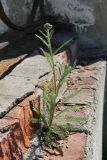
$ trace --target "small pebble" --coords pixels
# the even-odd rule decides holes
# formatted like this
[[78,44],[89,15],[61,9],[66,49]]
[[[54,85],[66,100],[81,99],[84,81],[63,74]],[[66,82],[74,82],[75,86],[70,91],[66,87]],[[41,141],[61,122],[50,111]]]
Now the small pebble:
[[77,64],[76,69],[81,69],[83,67],[79,65],[78,66]]
[[67,144],[66,146],[67,150],[69,147]]

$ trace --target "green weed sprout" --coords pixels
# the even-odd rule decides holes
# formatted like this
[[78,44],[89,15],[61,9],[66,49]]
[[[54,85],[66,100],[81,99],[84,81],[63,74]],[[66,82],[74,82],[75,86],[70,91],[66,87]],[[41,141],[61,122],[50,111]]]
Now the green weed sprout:
[[44,31],[42,31],[40,30],[41,37],[40,35],[36,35],[37,38],[40,39],[45,46],[46,47],[46,51],[42,48],[40,48],[43,54],[46,58],[48,63],[49,63],[52,73],[52,80],[44,82],[42,87],[43,93],[43,102],[44,106],[39,108],[35,106],[33,107],[33,111],[36,112],[36,117],[33,117],[31,120],[32,123],[36,123],[40,124],[41,127],[43,132],[43,140],[45,144],[46,145],[51,148],[53,147],[53,142],[57,139],[66,139],[67,137],[67,132],[60,126],[53,124],[54,118],[56,117],[55,113],[57,105],[57,99],[59,92],[60,89],[65,82],[65,80],[66,76],[70,73],[73,68],[68,64],[62,64],[63,66],[63,70],[59,79],[55,78],[57,77],[56,72],[54,59],[54,55],[56,54],[64,47],[73,40],[71,39],[67,41],[63,44],[55,51],[53,51],[52,46],[52,39],[54,31],[54,29],[52,25],[48,23],[47,22],[44,26]]

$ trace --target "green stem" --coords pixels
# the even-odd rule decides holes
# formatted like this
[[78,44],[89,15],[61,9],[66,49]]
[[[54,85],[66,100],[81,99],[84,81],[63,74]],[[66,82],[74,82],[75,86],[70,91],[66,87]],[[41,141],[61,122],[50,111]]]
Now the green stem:
[[53,53],[51,44],[50,33],[48,29],[47,31],[47,40],[49,47],[48,46],[49,50],[49,51],[52,57],[53,57]]
[[55,67],[54,62],[54,56],[53,58],[54,55],[52,49],[51,40],[50,36],[50,32],[51,31],[47,30],[47,40],[49,47],[49,51],[51,55],[52,59],[50,60],[52,60],[53,68],[52,67],[53,77],[54,85],[55,93],[57,93],[56,79]]
[[51,127],[53,122],[55,110],[55,106],[54,106],[50,115],[49,122],[49,129]]

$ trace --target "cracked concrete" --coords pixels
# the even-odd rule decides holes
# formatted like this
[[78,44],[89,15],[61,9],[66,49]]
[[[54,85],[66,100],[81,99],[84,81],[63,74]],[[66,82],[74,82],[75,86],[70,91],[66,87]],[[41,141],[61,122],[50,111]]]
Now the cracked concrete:
[[[38,80],[39,82],[41,78],[42,80],[43,78],[46,74],[48,78],[51,78],[50,69],[49,65],[47,62],[46,58],[41,55],[38,54],[38,51],[34,51],[30,56],[25,59],[18,65],[12,70],[12,72],[2,79],[0,81],[0,118],[1,118],[11,109],[26,97],[30,95],[34,92],[35,88],[38,84]],[[66,63],[67,60],[66,51],[65,51],[55,56],[55,62]]]
[[12,103],[16,100],[20,101],[19,100],[27,93],[33,92],[35,88],[35,85],[38,84],[39,77],[44,74],[48,72],[50,72],[49,65],[48,65],[46,60],[43,56],[39,55],[37,55],[37,52],[34,52],[31,56],[27,58],[20,64],[8,75],[4,78],[5,79],[0,80],[0,118],[2,118],[2,116],[12,108],[15,103]]

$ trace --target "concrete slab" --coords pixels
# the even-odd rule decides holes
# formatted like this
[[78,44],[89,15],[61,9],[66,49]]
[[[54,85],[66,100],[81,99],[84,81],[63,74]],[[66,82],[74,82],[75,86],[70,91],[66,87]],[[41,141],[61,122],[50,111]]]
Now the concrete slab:
[[37,80],[36,78],[34,82],[33,79],[29,78],[27,78],[16,76],[8,76],[6,77],[0,81],[0,95],[3,96],[1,95],[5,96],[3,95],[8,96],[13,96],[20,97],[28,92],[33,91],[34,91],[35,85],[37,81]]
[[[41,66],[41,64],[45,64],[43,65],[49,66],[46,59],[44,59],[46,58],[41,55],[37,54],[39,52],[33,52],[30,56],[25,59],[20,65],[21,66],[39,66],[37,65]],[[17,68],[19,67],[18,65]],[[48,65],[46,65],[46,64],[47,64]]]
[[32,54],[31,57],[29,57],[26,59],[11,72],[10,75],[12,75],[24,77],[28,78],[27,77],[31,78],[36,79],[47,72],[50,72],[49,66],[46,60],[43,56],[39,55],[34,56],[34,54]]
[[41,56],[42,55],[37,55],[37,52],[35,52],[29,57],[28,57],[21,63],[7,76],[4,79],[0,80],[0,118],[5,115],[7,111],[11,109],[14,104],[13,102],[18,99],[19,99],[28,93],[33,92],[35,88],[35,85],[38,83],[39,77],[47,73],[48,72],[50,72],[50,69],[45,57]]
[[14,96],[15,97],[9,96],[4,96],[0,95],[0,118],[2,118],[2,117],[9,109],[12,105],[13,101],[17,98]]

